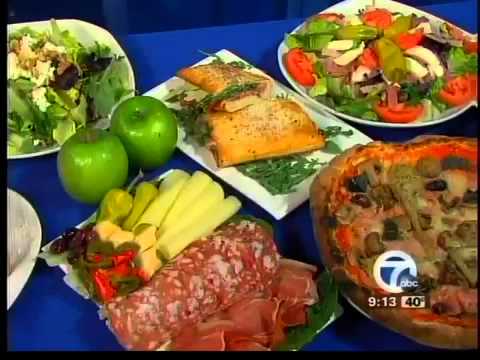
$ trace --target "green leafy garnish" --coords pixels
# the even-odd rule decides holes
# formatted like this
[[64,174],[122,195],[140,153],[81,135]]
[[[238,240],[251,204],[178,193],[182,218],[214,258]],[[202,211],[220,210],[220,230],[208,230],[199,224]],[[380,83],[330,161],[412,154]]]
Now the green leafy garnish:
[[128,88],[128,68],[127,64],[123,58],[119,57],[120,58],[113,59],[107,68],[101,73],[97,73],[88,78],[86,86],[86,95],[92,99],[94,112],[94,119],[107,117],[115,104],[124,97],[133,92],[133,90]]
[[297,186],[315,173],[319,167],[325,164],[315,159],[309,159],[304,155],[293,155],[274,159],[261,160],[237,166],[237,169],[243,174],[255,180],[269,192],[273,195],[283,195],[291,193],[295,191]]
[[170,103],[179,103],[183,101],[188,95],[186,91],[184,90],[180,91],[172,91],[174,92],[170,94],[170,97],[168,97],[163,101]]
[[201,53],[207,56],[212,57],[214,58],[210,64],[227,64],[240,69],[251,69],[252,65],[242,60],[238,60],[227,62],[226,62],[217,54],[210,53],[200,50],[198,51]]
[[350,130],[343,130],[341,126],[329,126],[324,129],[324,134],[326,138],[331,138],[336,137],[341,135],[344,136],[348,137],[353,135],[353,130],[349,129]]
[[335,34],[335,33],[340,27],[341,26],[333,22],[327,21],[322,19],[318,19],[308,23],[307,28],[307,33],[314,33],[331,34]]
[[288,332],[286,341],[281,344],[276,350],[289,351],[299,350],[312,341],[330,322],[341,315],[342,309],[338,303],[338,287],[333,278],[328,272],[324,272],[320,276],[317,282],[317,286],[322,300],[308,308],[307,325],[291,328]]
[[322,150],[324,151],[331,154],[339,154],[343,152],[343,151],[337,143],[332,140],[328,140],[324,149]]
[[478,57],[477,53],[473,53],[469,54],[464,51],[463,48],[457,47],[453,47],[449,52],[448,57],[448,61],[451,66],[451,71],[457,75],[463,75],[469,73],[477,74],[478,70]]
[[334,36],[329,34],[313,33],[311,34],[291,34],[287,35],[286,39],[286,43],[289,48],[302,48],[306,51],[317,51],[322,49],[332,40]]
[[341,104],[335,106],[335,110],[353,116],[375,121],[379,119],[376,114],[373,110],[373,105],[377,99],[372,97],[372,98],[361,99],[355,100],[348,99],[344,99],[340,102]]
[[426,97],[426,93],[419,88],[416,84],[407,83],[402,87],[402,91],[408,95],[408,103],[414,105],[416,105],[422,102],[422,100]]
[[324,77],[322,77],[318,79],[316,83],[313,87],[309,89],[309,95],[313,97],[326,95],[327,93],[327,79]]
[[178,110],[176,109],[172,109],[185,132],[187,137],[192,139],[203,147],[210,139],[211,130],[207,122],[199,120],[200,115],[205,114],[212,105],[218,102],[229,99],[247,91],[257,88],[258,83],[246,83],[244,84],[234,84],[230,86],[223,91],[217,94],[209,94],[200,101],[188,106],[185,106]]
[[440,91],[442,90],[445,85],[445,79],[442,77],[436,79],[431,88],[429,94],[430,100],[431,100],[434,107],[441,112],[445,111],[448,107],[448,105],[441,100],[439,96]]
[[289,100],[289,97],[290,95],[286,93],[284,93],[276,95],[276,98],[280,100]]

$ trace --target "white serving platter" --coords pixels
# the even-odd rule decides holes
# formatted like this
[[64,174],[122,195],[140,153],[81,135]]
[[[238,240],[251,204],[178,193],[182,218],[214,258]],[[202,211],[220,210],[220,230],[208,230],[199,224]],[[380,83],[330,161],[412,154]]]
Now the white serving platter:
[[8,267],[12,261],[12,268],[7,278],[7,310],[10,308],[20,294],[30,276],[36,262],[37,256],[40,250],[42,237],[42,230],[39,218],[36,212],[30,203],[23,197],[11,189],[7,189],[7,233]]
[[[254,180],[244,175],[234,167],[218,168],[211,153],[208,149],[186,142],[184,130],[179,126],[179,138],[177,146],[181,151],[201,165],[210,172],[230,185],[263,208],[276,219],[280,220],[308,199],[310,186],[314,178],[315,174],[300,184],[295,192],[285,195],[272,195],[263,187]],[[320,128],[325,128],[329,126],[341,126],[343,130],[353,130],[353,135],[349,137],[341,136],[335,138],[335,142],[343,151],[357,144],[366,144],[373,140],[362,133],[336,117],[322,110],[312,111],[306,104],[303,99],[294,92],[276,81],[272,95],[287,95],[302,106]],[[172,91],[180,90],[186,86],[185,81],[177,77],[173,77],[165,82],[148,91],[144,95],[151,96],[164,101],[168,98]],[[314,152],[309,156],[327,164],[336,155],[320,150]],[[225,49],[216,53],[224,62],[237,61],[245,61]],[[212,61],[214,57],[207,57],[195,65],[205,64]],[[261,70],[251,68],[252,72],[265,75]]]
[[[56,21],[61,30],[68,30],[82,45],[87,46],[93,45],[96,41],[101,44],[108,46],[114,55],[124,57],[127,65],[129,74],[128,83],[130,89],[134,90],[130,96],[135,93],[135,78],[132,66],[125,52],[112,34],[105,29],[96,25],[81,20],[73,19],[61,19]],[[7,33],[10,34],[24,27],[28,27],[35,31],[41,32],[46,31],[50,31],[51,26],[49,21],[39,21],[35,22],[30,22],[10,24],[7,25]],[[19,159],[36,157],[58,152],[61,146],[56,146],[46,148],[36,152],[24,154],[7,155],[7,159]],[[109,127],[104,121],[100,121],[95,125],[101,127]]]
[[[40,255],[37,256],[43,259],[49,267],[54,267],[58,266],[63,272],[65,274],[63,278],[64,283],[76,293],[86,300],[94,301],[89,296],[87,292],[71,275],[71,265],[62,262],[63,255],[52,256],[48,254],[49,247],[61,237],[59,236],[42,247]],[[316,331],[316,335],[320,334],[323,331],[329,326],[338,318],[343,314],[343,309],[341,305],[337,304],[337,308],[324,325],[324,326]],[[96,217],[96,212],[74,227],[81,229],[92,223]],[[169,170],[150,180],[157,181],[163,179],[170,174],[172,170]],[[95,302],[98,308],[98,312],[100,320],[106,320],[103,314],[101,304]],[[40,249],[40,241],[32,254],[32,255],[35,260]],[[158,349],[156,351],[166,351],[170,343],[168,342]],[[112,333],[116,338],[116,336],[107,320],[105,322],[106,326]],[[119,340],[116,340],[123,346]]]
[[[454,119],[466,111],[473,106],[477,106],[476,100],[464,106],[451,108],[444,112],[441,117],[430,121],[420,122],[422,121],[403,124],[388,123],[380,121],[374,121],[366,120],[339,112],[317,101],[309,96],[306,88],[299,84],[291,77],[286,68],[284,62],[284,56],[290,50],[283,39],[277,50],[277,58],[280,69],[284,77],[295,90],[304,97],[307,102],[317,111],[325,112],[326,111],[344,119],[357,123],[376,127],[395,128],[416,128],[436,125]],[[396,1],[388,0],[377,0],[375,6],[379,8],[385,8],[393,12],[397,12],[409,14],[412,13],[420,16],[424,16],[433,21],[445,21],[445,20],[416,8]],[[372,5],[372,0],[344,0],[324,10],[319,13],[339,13],[347,16],[356,14],[360,9],[364,9],[367,6]],[[304,26],[304,22],[290,32],[295,34]],[[464,31],[469,37],[474,35]]]

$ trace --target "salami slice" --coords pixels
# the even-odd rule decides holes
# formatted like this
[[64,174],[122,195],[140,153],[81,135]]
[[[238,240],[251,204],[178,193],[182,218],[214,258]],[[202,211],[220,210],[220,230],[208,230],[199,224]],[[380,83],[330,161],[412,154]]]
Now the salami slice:
[[245,298],[254,294],[260,294],[270,289],[278,267],[279,255],[274,243],[272,234],[254,222],[244,220],[237,224],[227,224],[216,232],[195,242],[173,261],[156,274],[147,285],[123,298],[116,299],[104,306],[104,312],[109,321],[110,326],[120,342],[127,348],[133,350],[155,350],[177,335],[182,329],[190,324],[195,324]]

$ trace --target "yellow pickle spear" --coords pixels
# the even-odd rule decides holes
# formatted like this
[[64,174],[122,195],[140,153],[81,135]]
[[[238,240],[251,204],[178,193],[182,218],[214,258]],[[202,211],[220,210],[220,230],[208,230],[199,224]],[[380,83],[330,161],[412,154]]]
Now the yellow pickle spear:
[[133,205],[133,199],[131,195],[126,191],[121,189],[112,189],[106,194],[102,200],[97,217],[96,222],[98,223],[107,220],[115,224],[120,224],[130,213],[132,209]]

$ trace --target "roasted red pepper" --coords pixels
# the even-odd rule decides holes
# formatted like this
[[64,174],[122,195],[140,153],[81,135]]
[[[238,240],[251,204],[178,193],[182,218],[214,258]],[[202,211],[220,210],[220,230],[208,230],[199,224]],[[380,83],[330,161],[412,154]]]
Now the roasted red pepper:
[[118,255],[115,255],[112,257],[113,261],[115,267],[121,264],[128,264],[132,262],[136,255],[136,252],[132,250],[128,250]]
[[107,302],[111,300],[115,297],[117,293],[116,289],[112,285],[110,279],[105,270],[100,269],[96,269],[93,273],[93,278],[97,293],[100,298],[103,302]]

